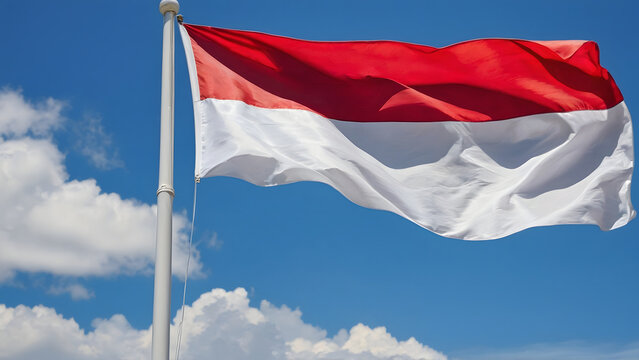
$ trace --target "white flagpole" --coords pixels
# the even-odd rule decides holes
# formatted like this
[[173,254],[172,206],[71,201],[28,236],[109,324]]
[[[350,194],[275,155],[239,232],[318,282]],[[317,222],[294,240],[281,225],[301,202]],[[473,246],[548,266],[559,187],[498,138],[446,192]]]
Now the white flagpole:
[[179,10],[179,4],[177,0],[162,0],[159,5],[159,9],[163,16],[162,80],[161,91],[161,120],[159,174],[159,187],[157,191],[157,224],[154,293],[153,319],[152,332],[152,360],[168,360],[170,343],[170,310],[171,276],[172,217],[172,211],[173,199],[175,195],[173,187],[173,155],[174,103],[174,41],[175,17]]

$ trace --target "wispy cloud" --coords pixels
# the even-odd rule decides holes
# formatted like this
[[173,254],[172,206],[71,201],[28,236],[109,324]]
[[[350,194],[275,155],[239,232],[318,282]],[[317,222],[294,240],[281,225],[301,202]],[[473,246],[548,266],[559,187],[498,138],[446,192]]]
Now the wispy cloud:
[[49,294],[57,295],[68,294],[72,300],[87,300],[94,297],[94,293],[83,286],[79,284],[69,284],[67,285],[61,285],[51,286],[48,291]]
[[208,236],[207,235],[207,239],[206,243],[207,247],[216,250],[220,250],[224,243],[219,237],[216,231],[212,235]]
[[86,115],[83,120],[76,123],[73,128],[75,136],[75,149],[89,160],[92,165],[101,170],[108,170],[125,166],[124,163],[119,157],[117,149],[113,145],[112,136],[107,132],[102,124],[101,117]]
[[623,344],[607,343],[591,343],[580,341],[571,341],[567,342],[535,344],[516,348],[504,349],[477,349],[457,354],[452,358],[456,360],[555,360],[559,359],[564,360],[634,360],[639,359],[639,342]]

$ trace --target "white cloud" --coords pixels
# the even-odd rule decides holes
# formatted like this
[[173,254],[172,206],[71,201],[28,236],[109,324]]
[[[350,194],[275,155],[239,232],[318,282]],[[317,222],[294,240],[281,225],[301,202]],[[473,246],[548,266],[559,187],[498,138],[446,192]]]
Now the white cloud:
[[148,358],[151,336],[148,330],[140,331],[133,329],[122,315],[115,315],[107,320],[97,320],[93,322],[94,330],[88,333],[84,332],[73,319],[66,319],[56,313],[54,309],[42,306],[28,307],[20,305],[12,309],[0,304],[0,359],[66,359],[70,360],[81,359],[139,359]]
[[78,122],[74,127],[74,131],[76,138],[75,146],[78,151],[89,160],[92,165],[102,170],[108,170],[124,166],[123,162],[119,157],[116,150],[113,149],[111,136],[105,130],[101,122],[101,118],[96,116],[86,116],[82,122]]
[[30,132],[36,135],[42,135],[54,128],[59,127],[63,120],[60,114],[64,107],[64,103],[54,99],[50,98],[36,104],[32,104],[26,101],[20,91],[16,91],[5,88],[0,91],[0,135],[11,136],[22,136]]
[[[16,271],[41,272],[64,276],[98,276],[118,274],[151,273],[155,252],[156,206],[142,203],[133,199],[122,199],[117,193],[103,193],[94,179],[82,180],[70,180],[64,166],[64,157],[50,138],[36,138],[28,134],[46,135],[48,131],[61,124],[60,103],[51,99],[38,104],[28,103],[19,92],[5,90],[0,93],[0,181],[0,200],[0,282],[10,280]],[[173,269],[175,274],[183,274],[188,252],[188,220],[184,214],[176,214],[173,219],[174,238]],[[191,272],[198,275],[202,266],[194,248]]]
[[[190,306],[186,306],[184,334],[180,359],[185,360],[208,358],[215,353],[215,358],[235,360],[248,359],[319,360],[325,359],[356,360],[403,360],[430,359],[445,360],[446,356],[412,338],[399,342],[384,327],[372,328],[359,323],[348,330],[341,329],[334,337],[328,337],[326,331],[302,321],[302,312],[283,306],[277,307],[264,300],[258,308],[250,306],[246,291],[239,288],[233,291],[215,289],[203,294]],[[89,331],[80,328],[73,319],[65,319],[53,309],[42,306],[28,307],[21,305],[14,307],[0,306],[0,359],[72,359],[141,359],[150,357],[151,329],[134,330],[123,315],[115,315],[108,319],[97,319],[92,322],[93,329]],[[565,342],[552,344],[538,344],[515,349],[475,350],[457,354],[453,359],[472,360],[632,360],[639,358],[639,343],[620,344],[597,344],[581,342]],[[172,326],[172,340],[175,340],[176,327]],[[174,325],[180,317],[179,312],[174,320]],[[171,357],[175,349],[172,343]]]
[[94,297],[94,293],[83,286],[79,284],[71,284],[67,285],[57,285],[49,287],[48,293],[55,295],[68,294],[74,300],[86,300]]
[[[215,289],[202,295],[192,305],[186,307],[182,349],[180,358],[184,360],[207,358],[212,354],[221,359],[305,359],[379,360],[383,359],[404,360],[447,359],[444,355],[418,342],[414,338],[404,341],[397,341],[382,327],[372,329],[362,324],[355,325],[350,331],[342,330],[334,337],[327,337],[326,331],[302,322],[300,310],[292,310],[285,306],[277,307],[263,300],[259,308],[251,307],[245,289],[238,288],[234,291]],[[84,332],[73,319],[65,319],[50,308],[38,306],[32,308],[23,306],[11,308],[0,305],[0,359],[26,359],[43,358],[52,359],[133,359],[148,358],[150,354],[151,329],[133,330],[123,315],[117,315],[105,320],[94,320],[92,331]],[[177,331],[174,325],[172,335]]]
[[219,237],[217,233],[215,231],[212,236],[210,236],[206,242],[207,247],[211,248],[215,250],[220,250],[224,243]]

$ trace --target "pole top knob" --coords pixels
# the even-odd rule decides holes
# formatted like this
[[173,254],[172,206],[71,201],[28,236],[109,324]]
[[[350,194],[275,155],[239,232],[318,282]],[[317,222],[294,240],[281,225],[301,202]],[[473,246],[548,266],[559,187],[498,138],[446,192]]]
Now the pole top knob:
[[177,0],[162,0],[159,5],[159,11],[164,15],[166,12],[171,11],[175,13],[173,14],[177,14],[179,10],[179,4]]

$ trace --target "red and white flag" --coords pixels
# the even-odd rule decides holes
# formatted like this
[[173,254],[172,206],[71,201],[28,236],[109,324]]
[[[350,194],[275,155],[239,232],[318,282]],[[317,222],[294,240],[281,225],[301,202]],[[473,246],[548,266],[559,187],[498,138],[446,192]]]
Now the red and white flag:
[[473,40],[441,48],[389,41],[315,42],[258,33],[184,24],[180,29],[186,53],[194,102],[196,137],[196,177],[233,176],[264,187],[301,181],[316,181],[329,184],[353,202],[366,207],[394,212],[442,236],[472,240],[500,238],[529,227],[559,224],[596,224],[605,231],[625,225],[636,215],[630,201],[633,149],[631,118],[620,91],[608,71],[600,65],[597,43],[586,41],[536,41],[497,39]]

